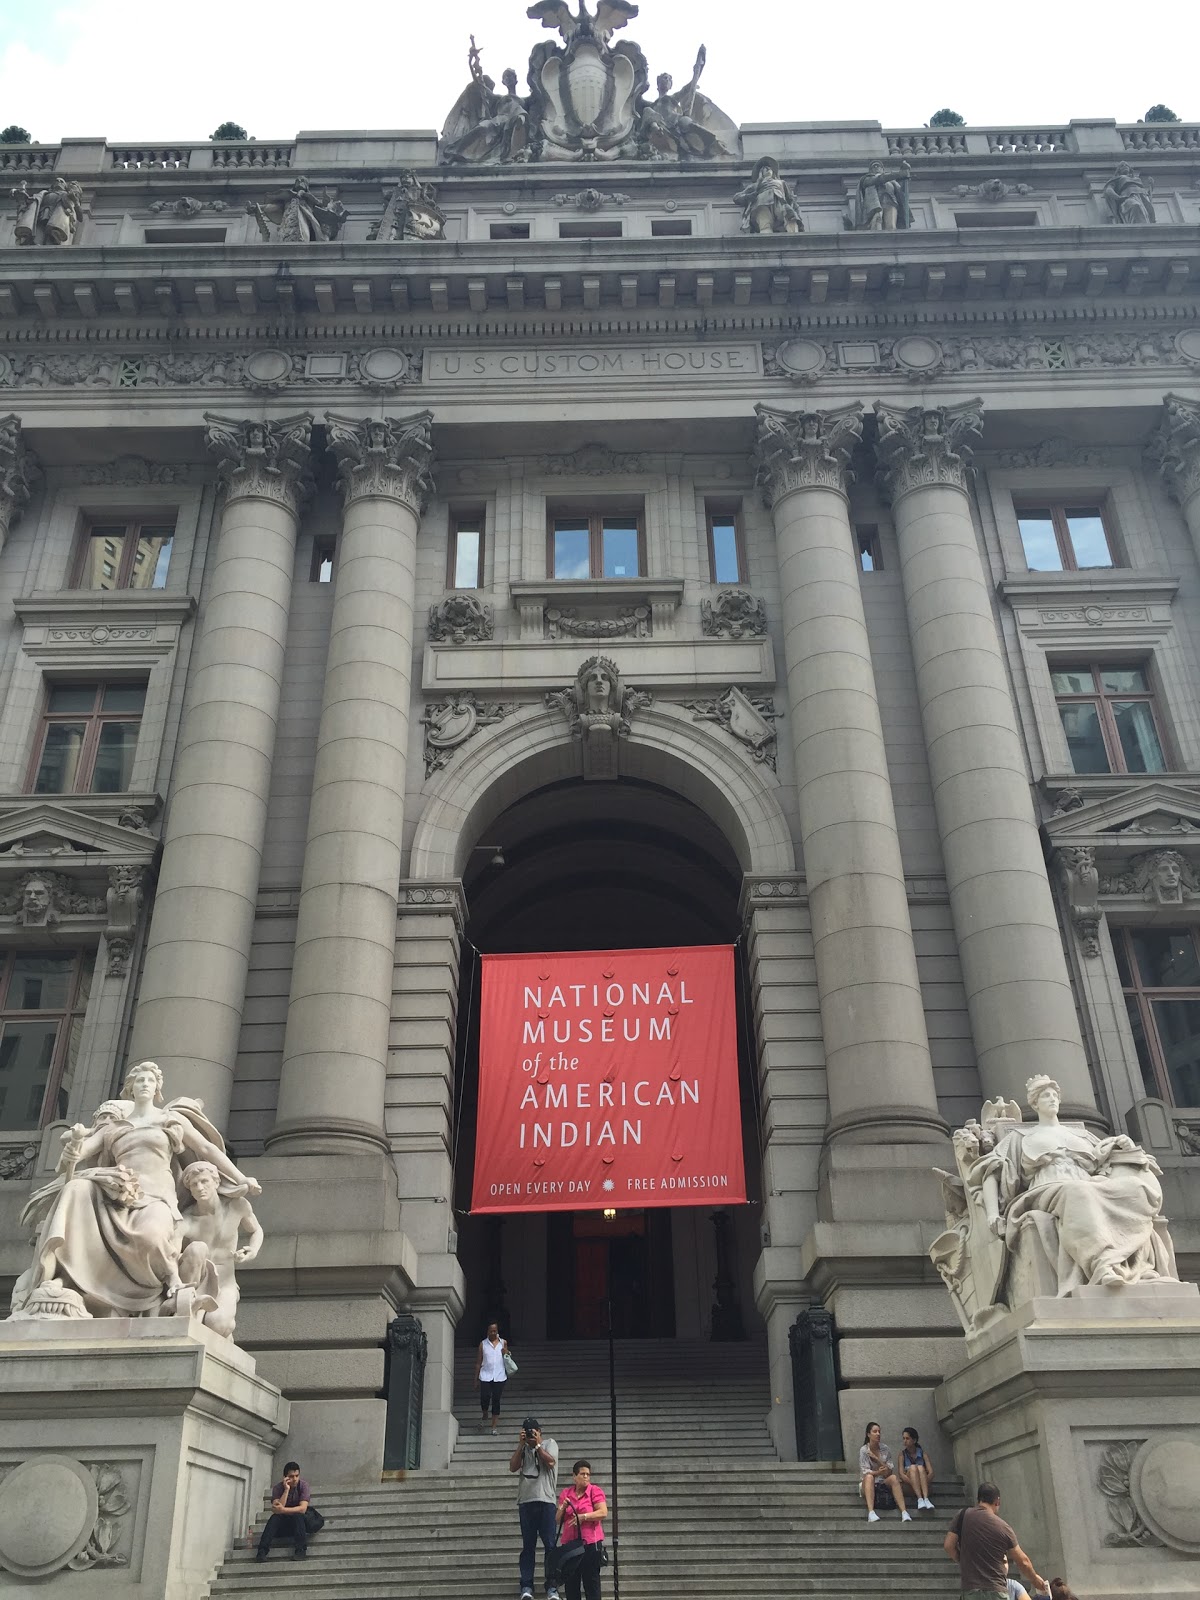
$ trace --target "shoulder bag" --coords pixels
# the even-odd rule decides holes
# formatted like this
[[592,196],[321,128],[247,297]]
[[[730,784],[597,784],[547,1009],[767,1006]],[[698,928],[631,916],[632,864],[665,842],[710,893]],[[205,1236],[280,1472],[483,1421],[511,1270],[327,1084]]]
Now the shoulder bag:
[[502,1356],[503,1365],[506,1373],[509,1376],[515,1375],[518,1371],[518,1364],[506,1348]]
[[557,1581],[565,1579],[569,1573],[575,1571],[582,1560],[587,1548],[583,1542],[582,1527],[578,1512],[573,1506],[568,1506],[575,1517],[578,1537],[565,1545],[557,1542],[547,1554],[547,1576],[550,1581]]

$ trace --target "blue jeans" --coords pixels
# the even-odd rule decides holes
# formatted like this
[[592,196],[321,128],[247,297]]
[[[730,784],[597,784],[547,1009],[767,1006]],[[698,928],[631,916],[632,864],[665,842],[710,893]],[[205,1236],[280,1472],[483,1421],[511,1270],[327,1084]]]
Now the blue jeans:
[[537,1543],[539,1536],[543,1546],[543,1576],[548,1589],[549,1580],[546,1568],[546,1556],[556,1540],[556,1508],[554,1504],[542,1501],[527,1501],[518,1505],[518,1509],[522,1538],[519,1572],[522,1589],[533,1589]]

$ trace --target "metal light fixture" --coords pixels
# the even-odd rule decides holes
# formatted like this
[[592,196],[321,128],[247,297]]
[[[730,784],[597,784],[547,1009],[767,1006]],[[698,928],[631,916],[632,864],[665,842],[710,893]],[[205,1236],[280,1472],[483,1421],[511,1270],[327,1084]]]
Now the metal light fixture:
[[473,847],[473,852],[492,852],[489,864],[492,868],[502,869],[507,865],[502,844],[482,844]]
[[610,1222],[616,1220],[617,1212],[615,1208],[605,1208],[603,1211],[603,1216],[605,1220]]

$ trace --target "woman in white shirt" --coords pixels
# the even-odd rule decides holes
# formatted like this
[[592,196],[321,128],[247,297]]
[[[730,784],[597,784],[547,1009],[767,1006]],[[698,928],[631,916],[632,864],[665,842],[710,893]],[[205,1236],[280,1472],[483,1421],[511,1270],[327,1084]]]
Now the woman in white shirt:
[[490,1414],[490,1432],[496,1433],[500,1412],[502,1389],[509,1376],[503,1360],[508,1353],[508,1343],[500,1337],[497,1323],[493,1320],[488,1326],[486,1335],[479,1348],[475,1372],[475,1383],[480,1391],[482,1412],[481,1431],[487,1431]]

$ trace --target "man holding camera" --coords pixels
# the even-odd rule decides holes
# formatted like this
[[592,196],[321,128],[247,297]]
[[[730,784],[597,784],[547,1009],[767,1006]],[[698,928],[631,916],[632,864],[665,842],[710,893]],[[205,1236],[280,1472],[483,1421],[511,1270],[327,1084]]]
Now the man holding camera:
[[524,1419],[518,1441],[510,1459],[509,1471],[520,1475],[518,1489],[518,1509],[522,1538],[519,1572],[521,1585],[520,1600],[532,1600],[537,1544],[539,1536],[543,1546],[544,1577],[547,1600],[559,1600],[558,1590],[550,1579],[548,1567],[549,1553],[556,1543],[557,1463],[558,1446],[553,1438],[544,1437],[537,1418],[530,1416]]

